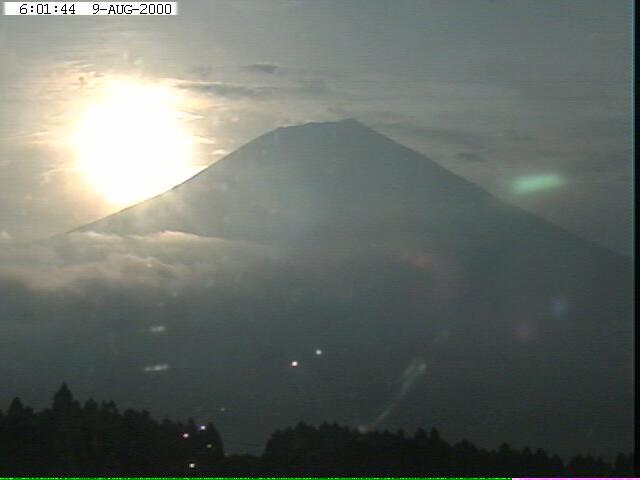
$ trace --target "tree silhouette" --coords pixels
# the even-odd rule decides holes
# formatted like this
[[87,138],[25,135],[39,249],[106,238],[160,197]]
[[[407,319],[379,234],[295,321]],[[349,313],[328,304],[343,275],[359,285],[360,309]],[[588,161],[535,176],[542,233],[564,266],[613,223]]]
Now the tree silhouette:
[[620,453],[612,465],[597,457],[577,455],[565,463],[541,449],[516,450],[504,443],[496,451],[478,448],[466,439],[453,445],[446,442],[434,427],[428,432],[421,428],[411,435],[401,431],[362,431],[332,423],[324,423],[316,427],[301,422],[294,426],[275,431],[267,443],[262,456],[240,455],[225,456],[222,440],[213,423],[197,423],[193,418],[182,424],[166,418],[159,423],[146,411],[127,410],[120,412],[113,401],[99,403],[90,398],[81,407],[65,383],[53,396],[52,407],[36,413],[16,398],[10,403],[6,415],[0,410],[0,474],[7,476],[342,476],[566,476],[633,476],[633,456]]
[[[0,473],[6,475],[104,475],[159,474],[188,475],[198,473],[214,474],[221,471],[224,451],[221,439],[212,423],[197,428],[193,419],[185,425],[167,420],[161,423],[156,422],[147,411],[127,410],[120,414],[114,402],[103,402],[99,404],[91,398],[82,407],[74,399],[67,384],[63,384],[53,397],[52,407],[35,415],[31,409],[24,407],[18,397],[12,401],[6,415],[0,413]],[[188,443],[182,436],[187,430],[190,434]]]

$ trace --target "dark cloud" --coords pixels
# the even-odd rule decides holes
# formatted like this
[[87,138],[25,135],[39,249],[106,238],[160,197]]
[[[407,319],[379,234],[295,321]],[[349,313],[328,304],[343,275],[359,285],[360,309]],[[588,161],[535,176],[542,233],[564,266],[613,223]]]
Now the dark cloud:
[[288,85],[244,85],[240,83],[232,83],[217,81],[179,81],[176,87],[198,93],[232,99],[244,99],[261,100],[279,97],[284,98],[292,96],[308,99],[310,97],[328,97],[333,96],[344,99],[352,99],[358,96],[347,91],[333,89],[324,79],[318,78],[300,79]]
[[272,89],[268,87],[256,87],[230,83],[220,82],[197,82],[183,81],[177,84],[178,88],[192,91],[198,93],[217,96],[227,98],[240,98],[259,99],[268,97],[272,95]]
[[253,73],[268,74],[281,74],[286,71],[283,67],[277,64],[271,63],[255,63],[242,67],[243,70],[248,71]]

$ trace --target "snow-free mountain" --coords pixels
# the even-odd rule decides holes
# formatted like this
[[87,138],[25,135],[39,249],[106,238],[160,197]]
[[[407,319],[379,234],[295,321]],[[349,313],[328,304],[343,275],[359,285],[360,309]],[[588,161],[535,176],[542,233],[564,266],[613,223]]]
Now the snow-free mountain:
[[176,417],[192,416],[216,422],[229,451],[257,450],[273,430],[302,421],[313,423],[336,421],[366,428],[438,428],[445,438],[455,441],[466,437],[476,444],[495,447],[504,441],[562,453],[630,451],[632,439],[632,286],[630,260],[584,240],[500,200],[421,155],[352,120],[280,128],[254,140],[172,190],[52,240],[56,261],[65,263],[65,287],[33,288],[16,279],[0,283],[5,305],[0,315],[40,326],[37,339],[7,327],[6,348],[2,348],[0,378],[14,394],[28,377],[27,399],[49,394],[55,384],[66,379],[74,391]]

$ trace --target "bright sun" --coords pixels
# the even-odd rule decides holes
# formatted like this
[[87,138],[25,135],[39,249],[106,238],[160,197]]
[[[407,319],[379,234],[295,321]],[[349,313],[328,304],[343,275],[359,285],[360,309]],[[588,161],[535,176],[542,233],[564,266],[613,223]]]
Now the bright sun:
[[77,155],[77,168],[93,188],[105,196],[108,201],[119,206],[135,203],[160,193],[187,179],[198,170],[192,163],[194,142],[185,125],[180,110],[180,96],[174,89],[164,86],[121,80],[110,82],[104,87],[99,97],[83,114],[72,137],[72,143]]

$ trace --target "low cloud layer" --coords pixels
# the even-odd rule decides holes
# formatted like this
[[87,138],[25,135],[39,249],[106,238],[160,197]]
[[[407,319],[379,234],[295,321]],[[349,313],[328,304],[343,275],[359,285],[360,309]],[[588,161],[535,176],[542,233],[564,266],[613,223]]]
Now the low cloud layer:
[[124,290],[132,288],[149,288],[172,291],[196,285],[210,285],[233,270],[236,274],[256,261],[266,258],[268,251],[264,248],[249,243],[168,231],[144,236],[123,236],[89,232],[69,234],[67,237],[25,246],[16,245],[6,242],[0,254],[0,279],[18,281],[35,292],[70,291],[80,292],[97,284],[116,286]]

